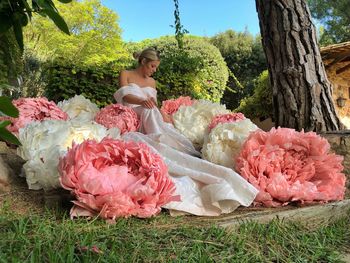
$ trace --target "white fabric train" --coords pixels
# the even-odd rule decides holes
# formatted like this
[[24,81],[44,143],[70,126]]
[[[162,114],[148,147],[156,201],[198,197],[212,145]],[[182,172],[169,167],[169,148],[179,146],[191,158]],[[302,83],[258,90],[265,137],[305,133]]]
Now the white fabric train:
[[229,213],[235,210],[239,206],[249,206],[253,201],[259,191],[238,174],[231,169],[194,157],[199,155],[189,140],[178,131],[170,124],[164,122],[158,108],[148,109],[138,105],[128,104],[123,101],[123,97],[130,94],[145,99],[151,97],[156,98],[157,91],[153,88],[149,87],[141,87],[132,83],[119,89],[114,95],[117,102],[133,108],[141,119],[141,132],[130,132],[123,135],[121,139],[128,140],[132,140],[146,143],[151,149],[161,155],[168,166],[170,175],[176,186],[176,193],[181,196],[181,202],[172,202],[163,207],[170,210],[171,214],[186,213],[203,216],[217,216],[223,213]]

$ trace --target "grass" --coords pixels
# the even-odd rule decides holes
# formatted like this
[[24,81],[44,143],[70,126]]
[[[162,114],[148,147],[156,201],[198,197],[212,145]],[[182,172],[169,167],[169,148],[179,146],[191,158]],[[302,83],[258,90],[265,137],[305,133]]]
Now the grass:
[[140,219],[134,218],[120,219],[114,224],[109,224],[99,219],[89,221],[85,219],[69,220],[67,212],[50,210],[42,214],[35,214],[27,216],[15,214],[9,209],[9,205],[5,203],[0,208],[0,262],[341,262],[341,254],[350,250],[350,232],[349,221],[350,215],[327,226],[320,226],[316,229],[309,229],[301,224],[283,222],[275,220],[266,225],[251,222],[243,224],[238,228],[229,230],[213,226],[194,226],[189,223],[189,217],[183,217],[173,218],[164,213],[156,217],[148,219]]

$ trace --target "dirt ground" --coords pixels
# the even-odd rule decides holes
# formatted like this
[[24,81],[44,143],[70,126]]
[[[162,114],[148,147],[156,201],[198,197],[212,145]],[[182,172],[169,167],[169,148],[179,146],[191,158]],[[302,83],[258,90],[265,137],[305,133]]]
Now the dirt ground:
[[50,208],[59,206],[65,209],[69,209],[70,203],[69,201],[71,197],[68,191],[62,189],[45,192],[42,190],[30,190],[27,185],[25,177],[21,177],[23,164],[25,163],[23,159],[18,156],[15,149],[8,148],[4,143],[0,142],[0,156],[8,166],[10,173],[9,183],[10,183],[9,191],[0,193],[0,204],[5,204],[12,211],[17,214],[21,214],[25,215],[43,212],[46,208]]

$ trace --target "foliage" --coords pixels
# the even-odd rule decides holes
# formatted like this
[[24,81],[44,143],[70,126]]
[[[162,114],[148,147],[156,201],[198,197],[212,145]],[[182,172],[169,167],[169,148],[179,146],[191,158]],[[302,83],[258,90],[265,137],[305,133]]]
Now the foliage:
[[155,48],[160,52],[161,62],[158,70],[154,76],[157,81],[158,95],[161,101],[166,99],[173,98],[180,96],[190,96],[197,99],[201,98],[218,102],[222,96],[228,77],[227,67],[218,49],[200,37],[188,36],[184,36],[184,46],[182,50],[179,49],[175,37],[167,36],[158,39],[148,40],[142,42],[134,46],[134,48],[143,48],[151,46]]
[[189,32],[182,26],[182,24],[181,23],[179,9],[179,5],[178,0],[173,0],[175,5],[174,15],[175,19],[175,37],[177,41],[179,49],[183,49],[184,45],[183,40],[184,35]]
[[[31,1],[25,0],[12,0],[10,1],[1,1],[0,4],[0,89],[0,95],[3,94],[11,95],[13,97],[20,94],[20,91],[18,87],[18,77],[22,70],[23,64],[21,60],[21,56],[24,48],[23,39],[23,29],[32,19],[34,13],[44,17],[49,17],[60,30],[69,35],[69,31],[67,25],[58,12],[54,2],[51,0],[35,0]],[[58,0],[63,3],[68,3],[72,0]]]
[[[0,94],[5,93],[10,90],[6,87],[10,87],[9,84],[15,82],[17,77],[22,71],[21,52],[16,42],[13,30],[11,29],[5,33],[0,36]],[[9,93],[5,95],[10,95]]]
[[118,86],[118,76],[121,69],[125,68],[126,62],[115,61],[115,62],[99,66],[83,66],[63,64],[56,62],[48,67],[47,86],[46,85],[45,95],[49,100],[53,100],[56,102],[73,97],[75,95],[82,95],[101,107],[114,103],[113,95]]
[[34,16],[31,23],[25,30],[25,34],[26,46],[41,60],[62,60],[61,64],[65,63],[79,65],[101,65],[116,60],[128,58],[128,54],[123,45],[121,37],[121,30],[118,24],[118,15],[112,10],[102,5],[100,0],[84,0],[80,1],[74,0],[68,4],[63,4],[57,3],[57,7],[67,23],[71,35],[67,35],[56,29],[54,25],[49,21],[39,16]]
[[254,118],[265,119],[270,117],[273,118],[273,107],[272,94],[272,90],[269,79],[269,75],[267,69],[260,74],[258,78],[254,80],[254,92],[252,96],[245,98],[240,101],[240,106],[235,110],[242,113],[249,118]]
[[308,0],[309,7],[313,18],[317,19],[324,26],[321,29],[320,39],[319,41],[322,46],[326,45],[348,41],[350,41],[350,4],[349,0]]
[[3,262],[152,262],[330,262],[341,262],[341,253],[345,252],[350,242],[349,217],[342,218],[327,224],[320,224],[312,228],[299,222],[273,220],[265,224],[261,224],[254,222],[243,223],[236,228],[230,229],[208,224],[189,216],[177,217],[171,217],[164,213],[156,217],[144,219],[132,218],[119,218],[115,224],[108,224],[101,220],[71,219],[60,211],[49,211],[38,213],[31,211],[29,215],[19,215],[10,208],[0,208],[0,257]]
[[[65,33],[69,35],[69,31],[67,25],[63,19],[58,12],[53,1],[51,0],[34,0],[30,1],[26,0],[14,0],[8,1],[2,0],[0,6],[0,37],[10,29],[13,28],[17,42],[21,50],[23,50],[23,38],[22,27],[26,26],[32,18],[34,12],[44,17],[48,17],[54,22],[57,27]],[[67,3],[72,0],[58,0],[63,3]]]
[[21,75],[22,82],[20,86],[21,88],[21,97],[42,97],[47,83],[46,82],[47,75],[46,68],[46,62],[42,61],[29,49],[25,47],[23,54],[23,71]]
[[[14,106],[9,98],[4,96],[0,96],[0,116],[8,116],[13,117],[15,118],[19,116],[19,112],[17,108]],[[8,120],[2,120],[4,121],[0,121],[0,139],[1,141],[5,141],[16,145],[21,145],[21,144],[17,138],[10,132],[5,128],[12,123]]]
[[209,39],[209,41],[219,49],[230,71],[231,71],[228,83],[228,89],[226,89],[221,102],[231,109],[233,109],[238,106],[241,99],[251,94],[253,90],[253,79],[257,77],[261,72],[267,68],[266,61],[262,46],[260,36],[255,37],[248,32],[236,32],[232,30],[227,30],[226,32],[220,33]]

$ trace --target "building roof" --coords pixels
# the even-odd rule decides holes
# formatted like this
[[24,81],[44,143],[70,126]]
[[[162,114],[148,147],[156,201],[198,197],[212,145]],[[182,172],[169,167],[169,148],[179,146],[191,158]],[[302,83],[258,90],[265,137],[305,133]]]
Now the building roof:
[[350,42],[343,42],[343,43],[331,45],[324,47],[320,49],[321,55],[326,68],[326,70],[335,70],[337,75],[346,72],[350,70]]

